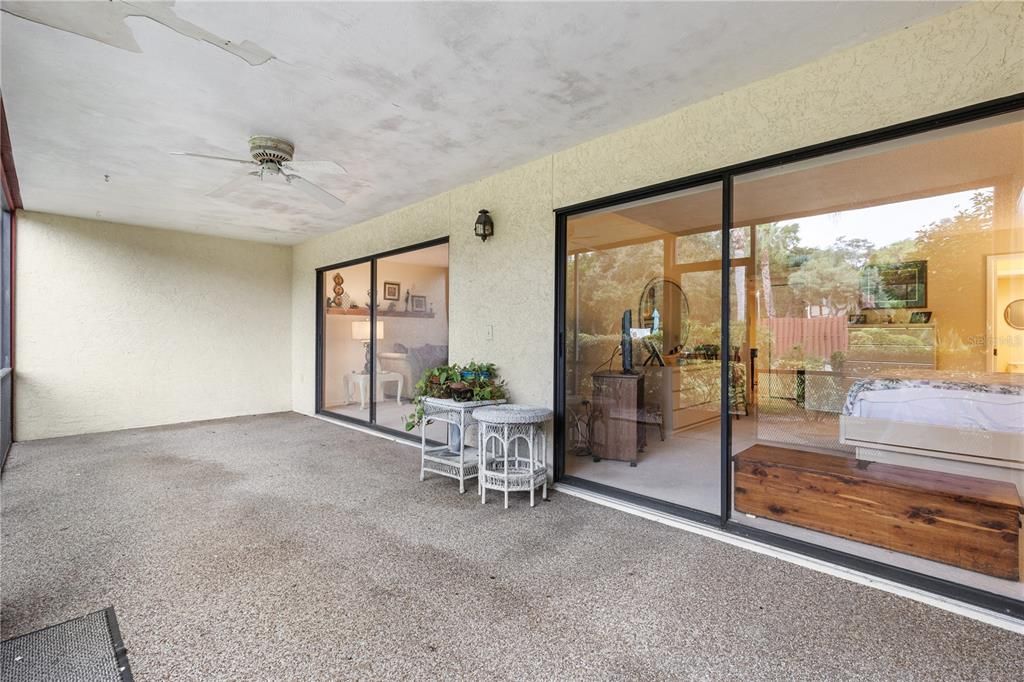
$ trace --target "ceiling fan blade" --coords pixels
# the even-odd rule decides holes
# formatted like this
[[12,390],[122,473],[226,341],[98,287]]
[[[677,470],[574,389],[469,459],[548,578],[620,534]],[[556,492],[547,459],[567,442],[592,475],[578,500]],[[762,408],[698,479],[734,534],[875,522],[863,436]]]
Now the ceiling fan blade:
[[338,173],[342,173],[346,174],[349,172],[340,164],[333,161],[290,161],[281,163],[282,168],[296,171]]
[[211,191],[205,196],[216,198],[221,198],[251,183],[250,177],[258,175],[258,172],[254,171],[237,177],[226,184]]
[[317,185],[308,181],[297,175],[285,175],[287,182],[293,186],[297,187],[329,208],[336,210],[344,207],[345,202]]
[[186,152],[170,152],[171,155],[187,156],[214,160],[227,161],[250,165],[254,164],[254,161],[250,160],[246,160],[212,155]]

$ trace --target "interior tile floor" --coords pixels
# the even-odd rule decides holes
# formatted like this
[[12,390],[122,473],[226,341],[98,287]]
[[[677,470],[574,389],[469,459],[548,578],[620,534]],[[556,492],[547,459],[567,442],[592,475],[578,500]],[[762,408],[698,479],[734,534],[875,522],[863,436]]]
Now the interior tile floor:
[[2,636],[6,638],[114,604],[137,680],[190,679],[739,679],[1018,680],[1024,665],[1024,638],[935,608],[557,493],[531,510],[524,495],[514,495],[510,510],[457,492],[456,482],[438,477],[419,483],[417,450],[315,419],[284,413],[15,444],[2,480]]
[[[382,400],[378,400],[376,404],[376,424],[395,430],[405,432],[406,419],[413,414],[415,408],[410,400],[403,398],[400,404],[393,396]],[[367,422],[370,417],[369,404],[362,408],[357,401],[352,403],[341,403],[324,406],[327,411]],[[427,437],[438,442],[446,442],[446,430],[444,425],[434,423],[428,426]],[[418,438],[421,432],[417,427],[413,432],[414,436]]]

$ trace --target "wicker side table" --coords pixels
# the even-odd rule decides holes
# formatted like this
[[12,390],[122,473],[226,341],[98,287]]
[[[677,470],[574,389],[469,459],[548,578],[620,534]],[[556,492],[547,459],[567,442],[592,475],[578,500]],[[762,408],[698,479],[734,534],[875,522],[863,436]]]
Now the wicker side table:
[[[427,472],[456,479],[460,482],[460,494],[465,492],[465,481],[478,476],[479,465],[478,448],[467,447],[467,435],[470,428],[475,427],[476,423],[472,416],[473,410],[481,407],[502,404],[505,400],[460,402],[449,399],[431,398],[424,398],[422,402],[424,415],[421,426],[421,465],[420,480],[423,481]],[[459,436],[457,445],[451,442],[440,446],[428,446],[426,440],[426,426],[432,422],[443,422],[457,429]]]
[[504,507],[508,508],[508,492],[529,490],[531,508],[535,503],[535,491],[538,486],[542,487],[542,498],[547,499],[546,439],[543,426],[552,416],[552,409],[521,405],[500,405],[478,408],[473,411],[473,418],[479,423],[478,437],[481,467],[478,478],[482,504],[486,504],[486,489],[504,492]]

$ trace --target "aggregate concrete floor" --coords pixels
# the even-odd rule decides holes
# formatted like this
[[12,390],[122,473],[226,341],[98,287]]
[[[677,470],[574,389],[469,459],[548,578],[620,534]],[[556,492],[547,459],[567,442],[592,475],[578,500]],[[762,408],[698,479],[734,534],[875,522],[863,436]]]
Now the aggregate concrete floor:
[[506,512],[497,501],[483,507],[472,493],[460,496],[453,481],[436,477],[420,484],[416,450],[306,417],[284,413],[16,444],[2,480],[2,638],[13,636],[114,604],[137,680],[477,679],[1020,680],[1024,669],[1024,637],[885,593],[556,493],[532,510],[520,494]]

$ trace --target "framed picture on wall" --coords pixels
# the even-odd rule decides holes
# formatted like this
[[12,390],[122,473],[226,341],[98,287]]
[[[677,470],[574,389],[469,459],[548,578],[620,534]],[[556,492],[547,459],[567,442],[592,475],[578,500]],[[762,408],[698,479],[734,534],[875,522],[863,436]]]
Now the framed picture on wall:
[[383,284],[383,299],[390,301],[400,301],[400,283],[394,282],[389,282],[385,281]]
[[925,324],[929,323],[932,315],[931,311],[916,311],[911,314],[909,322],[912,324]]
[[411,295],[411,310],[414,312],[427,312],[427,306],[426,297],[422,295]]
[[889,264],[866,265],[861,272],[861,309],[898,309],[927,307],[927,260]]

